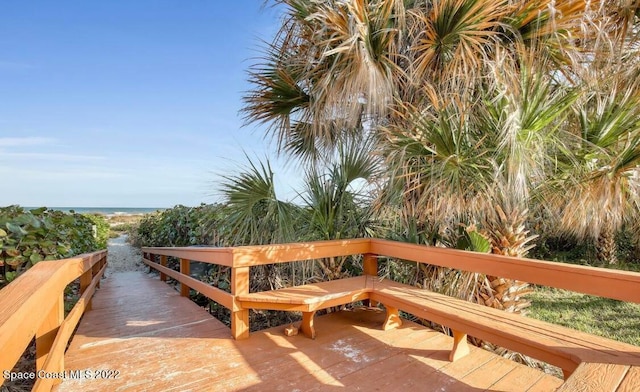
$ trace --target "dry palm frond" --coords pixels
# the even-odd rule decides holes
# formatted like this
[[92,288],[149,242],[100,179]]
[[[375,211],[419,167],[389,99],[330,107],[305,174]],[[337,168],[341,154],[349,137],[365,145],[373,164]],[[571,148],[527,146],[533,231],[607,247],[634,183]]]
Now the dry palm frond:
[[482,66],[485,59],[489,57],[493,46],[497,40],[503,19],[511,9],[507,0],[493,1],[463,0],[442,0],[432,2],[430,7],[410,9],[411,25],[410,33],[414,41],[411,46],[413,75],[422,81],[446,80],[450,78],[463,77],[468,80],[468,76],[476,73]]
[[601,12],[608,22],[607,31],[621,46],[628,44],[640,38],[640,31],[638,28],[638,19],[640,16],[640,0],[613,0],[615,1],[600,2]]
[[[612,239],[625,222],[630,222],[637,217],[640,198],[640,185],[637,181],[640,171],[640,94],[635,80],[624,80],[625,73],[612,73],[605,76],[599,72],[594,72],[593,76],[601,76],[593,89],[587,89],[575,106],[575,138],[571,149],[567,149],[559,159],[558,172],[555,181],[550,183],[557,187],[552,206],[559,212],[560,224],[567,232],[580,238],[589,238],[600,241],[599,255],[609,255],[603,262],[615,261]],[[598,68],[608,71],[616,68],[607,67],[601,68],[597,63]]]
[[517,6],[513,8],[513,12],[510,16],[510,24],[512,28],[518,31],[523,40],[531,42],[534,41],[541,41],[557,43],[557,39],[561,37],[566,39],[577,38],[582,30],[582,23],[588,8],[587,1],[583,0],[570,0],[564,1],[542,0],[521,0],[516,2]]
[[358,0],[335,4],[323,4],[309,19],[317,28],[313,37],[313,43],[318,51],[318,63],[313,71],[315,102],[316,111],[325,111],[327,115],[339,120],[348,127],[354,126],[354,121],[360,121],[363,115],[369,117],[384,116],[393,101],[395,86],[402,73],[397,64],[399,35],[404,23],[404,8],[401,1],[371,1]]

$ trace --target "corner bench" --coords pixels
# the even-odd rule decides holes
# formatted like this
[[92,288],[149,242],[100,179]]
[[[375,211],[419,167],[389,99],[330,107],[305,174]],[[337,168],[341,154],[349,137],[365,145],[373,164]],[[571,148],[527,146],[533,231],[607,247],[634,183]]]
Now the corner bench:
[[454,361],[468,354],[467,334],[476,337],[560,367],[567,379],[581,364],[600,363],[618,365],[640,366],[640,347],[619,342],[477,304],[392,281],[366,275],[351,278],[236,296],[242,308],[294,311],[301,311],[303,315],[301,330],[308,337],[315,338],[316,334],[313,324],[313,318],[317,310],[363,300],[369,300],[383,304],[388,312],[382,328],[386,330],[402,325],[399,309],[450,328],[453,332],[454,344],[449,356],[450,361]]
[[372,277],[366,276],[348,278],[274,290],[247,294],[236,297],[242,307],[248,309],[282,310],[287,311],[301,311],[303,315],[301,329],[305,336],[315,339],[316,334],[313,321],[316,311],[327,308],[364,300],[369,298],[371,285]]

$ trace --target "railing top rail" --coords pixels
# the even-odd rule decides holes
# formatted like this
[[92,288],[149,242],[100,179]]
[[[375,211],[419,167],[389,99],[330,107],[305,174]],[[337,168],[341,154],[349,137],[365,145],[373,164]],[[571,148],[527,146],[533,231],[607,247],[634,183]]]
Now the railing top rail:
[[546,261],[481,253],[429,246],[375,239],[371,243],[371,253],[407,260],[500,277],[513,279],[603,297],[632,302],[640,303],[640,273]]
[[232,267],[241,267],[297,261],[308,260],[326,257],[342,256],[367,253],[370,246],[370,239],[349,239],[341,240],[315,241],[311,242],[245,246],[233,247],[142,247],[143,252],[180,258]]
[[[53,299],[62,294],[65,287],[95,265],[106,254],[106,250],[55,261],[44,261],[37,264],[21,275],[0,291],[0,352],[7,353],[22,352],[18,347],[26,347],[54,304]],[[13,359],[3,355],[0,359],[0,369],[10,365]]]
[[15,313],[21,308],[25,307],[25,301],[19,299],[30,300],[40,292],[46,292],[52,290],[64,288],[70,283],[92,267],[106,254],[106,250],[96,252],[79,255],[75,257],[65,259],[49,261],[44,261],[37,264],[18,277],[1,290],[2,294],[0,297],[0,329],[2,329],[4,324],[9,318],[14,317]]
[[142,247],[143,252],[186,259],[213,264],[215,264],[232,267],[233,265],[233,248],[225,247],[219,248],[221,247]]

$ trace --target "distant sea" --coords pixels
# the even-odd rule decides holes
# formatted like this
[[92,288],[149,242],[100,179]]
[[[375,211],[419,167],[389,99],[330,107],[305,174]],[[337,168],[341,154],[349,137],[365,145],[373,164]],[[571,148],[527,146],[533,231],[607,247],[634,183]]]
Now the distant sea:
[[[161,211],[165,208],[139,208],[117,207],[47,207],[54,210],[58,210],[66,212],[74,211],[81,214],[87,213],[91,213],[107,215],[139,215],[143,214],[152,213],[156,211]],[[25,207],[25,209],[34,209],[40,207]]]

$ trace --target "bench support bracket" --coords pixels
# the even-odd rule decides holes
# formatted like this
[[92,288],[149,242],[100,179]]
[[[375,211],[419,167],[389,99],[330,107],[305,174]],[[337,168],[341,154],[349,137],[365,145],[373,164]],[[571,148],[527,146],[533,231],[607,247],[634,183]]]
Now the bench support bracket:
[[314,340],[316,336],[314,325],[314,318],[316,311],[312,311],[310,312],[302,312],[303,317],[300,328],[304,335]]
[[465,356],[470,353],[470,351],[467,340],[467,334],[453,329],[454,344],[449,356],[449,361],[453,362]]
[[402,321],[398,313],[398,308],[393,307],[385,305],[386,309],[386,318],[383,324],[382,329],[386,331],[392,329],[402,326]]

